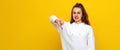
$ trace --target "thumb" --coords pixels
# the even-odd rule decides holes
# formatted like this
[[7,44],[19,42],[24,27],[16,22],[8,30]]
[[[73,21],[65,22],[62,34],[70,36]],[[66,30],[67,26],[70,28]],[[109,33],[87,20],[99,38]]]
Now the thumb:
[[60,28],[63,29],[63,27],[62,27],[64,23],[63,20],[60,20]]

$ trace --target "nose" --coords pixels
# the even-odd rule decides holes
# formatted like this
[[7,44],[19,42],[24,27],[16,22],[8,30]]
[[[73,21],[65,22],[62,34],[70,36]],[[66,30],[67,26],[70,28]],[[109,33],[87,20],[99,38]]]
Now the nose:
[[79,16],[77,15],[76,13],[75,17]]
[[77,15],[74,16],[77,17]]
[[77,12],[75,15],[76,16],[78,16]]

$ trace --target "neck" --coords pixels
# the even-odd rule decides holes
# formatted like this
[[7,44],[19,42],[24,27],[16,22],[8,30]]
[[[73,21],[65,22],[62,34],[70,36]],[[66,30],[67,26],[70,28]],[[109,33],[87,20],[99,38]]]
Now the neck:
[[75,23],[79,24],[83,22],[80,20],[79,21],[75,21]]

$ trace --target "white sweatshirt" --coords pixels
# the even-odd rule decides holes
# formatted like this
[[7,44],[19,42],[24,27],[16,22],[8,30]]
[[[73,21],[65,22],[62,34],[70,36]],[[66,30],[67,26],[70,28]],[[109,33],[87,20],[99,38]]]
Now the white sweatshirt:
[[55,20],[58,18],[55,16],[51,16],[50,19],[51,22],[57,29],[59,31],[62,44],[62,50],[95,50],[94,41],[94,36],[93,31],[91,26],[84,23],[76,24],[74,21],[71,25],[70,22],[65,22],[64,20],[64,24],[62,26],[63,29],[59,29],[61,28],[56,24],[58,23],[55,23]]

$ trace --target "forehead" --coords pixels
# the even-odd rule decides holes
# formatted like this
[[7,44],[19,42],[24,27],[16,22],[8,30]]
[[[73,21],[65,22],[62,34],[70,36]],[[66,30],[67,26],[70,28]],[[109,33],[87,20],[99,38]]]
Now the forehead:
[[75,7],[73,10],[73,12],[81,12],[82,11],[81,8]]

